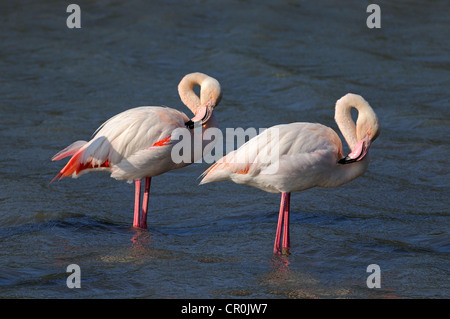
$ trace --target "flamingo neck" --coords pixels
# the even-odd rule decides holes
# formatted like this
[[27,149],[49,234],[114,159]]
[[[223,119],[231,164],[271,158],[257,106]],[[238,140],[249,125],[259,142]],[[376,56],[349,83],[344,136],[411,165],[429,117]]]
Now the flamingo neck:
[[[370,107],[366,101],[362,97],[358,95],[349,93],[341,98],[336,102],[335,113],[335,120],[337,124],[351,151],[353,151],[358,143],[359,138],[357,137],[358,124],[361,118],[367,117],[368,112],[372,111]],[[357,109],[358,113],[357,125],[352,119],[351,114],[352,107],[353,108]]]
[[323,180],[319,186],[324,187],[337,187],[353,180],[362,175],[367,169],[370,161],[369,154],[367,154],[362,160],[351,164],[352,165],[336,165],[331,170],[326,173],[327,178]]
[[[201,106],[205,104],[210,100],[212,92],[218,91],[217,96],[214,96],[216,100],[220,94],[220,86],[216,80],[210,77],[205,74],[196,72],[186,75],[181,81],[178,86],[178,91],[181,99],[184,104],[191,110],[193,114],[197,114],[201,107]],[[196,84],[200,86],[200,97],[194,92],[193,88]],[[219,101],[213,101],[217,104]]]

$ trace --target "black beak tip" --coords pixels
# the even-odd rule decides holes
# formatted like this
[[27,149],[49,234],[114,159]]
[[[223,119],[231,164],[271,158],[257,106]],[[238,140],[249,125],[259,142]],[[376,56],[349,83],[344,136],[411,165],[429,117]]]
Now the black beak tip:
[[193,129],[194,127],[194,122],[191,120],[189,120],[189,121],[185,123],[186,127],[190,129]]
[[354,159],[348,156],[346,156],[346,157],[339,160],[338,163],[341,164],[347,164],[351,163],[356,162],[356,159]]

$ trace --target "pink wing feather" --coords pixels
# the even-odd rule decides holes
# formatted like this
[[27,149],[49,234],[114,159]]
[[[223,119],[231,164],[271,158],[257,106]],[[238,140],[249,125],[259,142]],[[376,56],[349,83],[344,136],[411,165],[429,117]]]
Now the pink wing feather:
[[128,160],[134,155],[143,150],[149,150],[153,147],[165,146],[169,144],[172,131],[178,127],[183,127],[185,122],[190,119],[183,113],[167,107],[137,107],[118,114],[111,118],[99,127],[95,133],[95,136],[89,142],[83,141],[78,141],[73,143],[55,155],[52,160],[56,161],[72,155],[72,157],[66,165],[52,181],[61,178],[70,176],[75,177],[81,172],[85,173],[88,170],[107,170],[120,163],[124,160]]

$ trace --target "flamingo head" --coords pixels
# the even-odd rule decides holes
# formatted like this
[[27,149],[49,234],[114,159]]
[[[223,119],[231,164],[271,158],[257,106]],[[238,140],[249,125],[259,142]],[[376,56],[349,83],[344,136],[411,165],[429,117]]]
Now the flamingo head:
[[360,161],[367,155],[371,142],[370,136],[367,134],[364,138],[359,141],[350,154],[349,154],[344,158],[341,159],[337,162],[340,164],[349,164],[351,163]]
[[343,164],[347,164],[360,161],[365,158],[368,152],[370,146],[373,141],[377,138],[380,133],[380,130],[377,117],[371,108],[367,108],[362,111],[358,117],[356,125],[356,135],[358,142],[352,149],[351,153],[344,158],[338,161],[338,163]]
[[194,123],[201,121],[202,125],[206,123],[211,117],[213,113],[214,108],[218,105],[222,97],[222,94],[219,82],[213,78],[209,77],[202,82],[202,85],[200,95],[201,106],[197,108],[195,112],[195,116],[188,122],[185,124],[189,127],[193,127]]

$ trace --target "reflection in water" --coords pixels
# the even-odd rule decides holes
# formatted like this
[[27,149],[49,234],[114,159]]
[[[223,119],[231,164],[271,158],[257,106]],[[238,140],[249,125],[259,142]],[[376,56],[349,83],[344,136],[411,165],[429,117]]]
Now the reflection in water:
[[150,231],[144,229],[132,228],[135,233],[131,239],[132,244],[130,248],[130,255],[137,259],[147,257],[152,254],[153,249],[151,244],[155,241],[152,238]]
[[150,230],[145,229],[133,228],[134,234],[131,239],[132,244],[127,250],[130,255],[137,260],[142,259],[141,261],[145,261],[157,259],[159,260],[177,258],[173,253],[173,252],[167,249],[157,247],[158,244]]
[[289,264],[290,264],[289,260],[289,256],[283,255],[275,255],[275,253],[273,257],[271,260],[271,265],[272,271],[275,275],[275,277],[284,278],[286,278],[289,274],[290,270],[289,269]]
[[309,274],[301,272],[298,270],[291,270],[290,265],[289,256],[283,255],[274,255],[270,261],[270,271],[266,274],[261,282],[262,286],[267,286],[267,288],[271,294],[279,296],[283,298],[318,298],[321,294],[319,290],[318,281],[312,278]]
[[142,249],[148,245],[152,240],[151,236],[149,231],[144,229],[136,228],[132,227],[135,232],[135,233],[131,239],[133,249]]

